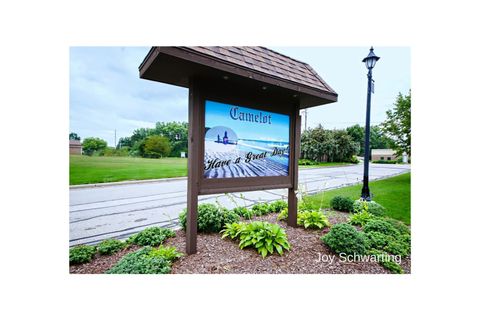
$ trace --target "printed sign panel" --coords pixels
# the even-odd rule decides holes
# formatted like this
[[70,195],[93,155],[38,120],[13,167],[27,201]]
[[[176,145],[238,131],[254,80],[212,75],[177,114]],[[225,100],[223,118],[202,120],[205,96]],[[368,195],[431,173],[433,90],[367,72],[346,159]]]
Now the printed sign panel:
[[286,115],[240,106],[206,100],[205,105],[205,144],[204,167],[204,178],[233,178],[279,176],[288,176],[289,170],[289,149],[290,117]]

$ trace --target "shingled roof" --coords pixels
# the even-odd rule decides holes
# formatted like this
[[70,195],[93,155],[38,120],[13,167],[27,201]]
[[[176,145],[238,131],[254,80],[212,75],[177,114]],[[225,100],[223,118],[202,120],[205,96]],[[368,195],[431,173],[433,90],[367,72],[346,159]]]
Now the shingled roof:
[[216,46],[209,47],[205,46],[197,46],[193,47],[152,47],[139,67],[141,78],[162,82],[185,87],[189,87],[191,79],[203,79],[204,83],[212,83],[227,78],[231,85],[235,85],[244,92],[247,90],[254,91],[260,88],[269,88],[263,95],[269,94],[280,99],[296,99],[299,108],[305,108],[329,103],[337,101],[338,95],[308,64],[294,59],[264,47]]
[[249,47],[225,46],[214,46],[210,47],[200,46],[195,47],[189,47],[187,48],[205,54],[209,55],[218,59],[227,61],[234,64],[261,72],[277,77],[306,85],[318,89],[333,93],[336,93],[307,63],[301,62],[267,48],[256,46]]

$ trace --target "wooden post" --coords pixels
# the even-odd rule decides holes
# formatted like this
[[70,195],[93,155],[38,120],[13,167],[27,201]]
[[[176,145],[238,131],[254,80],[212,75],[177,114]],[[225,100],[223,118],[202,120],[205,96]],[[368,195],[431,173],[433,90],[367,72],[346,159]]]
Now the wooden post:
[[199,107],[200,99],[198,86],[196,82],[192,80],[189,85],[189,99],[188,120],[189,124],[188,135],[188,160],[187,158],[188,168],[187,197],[186,235],[186,250],[187,254],[193,254],[197,252],[197,218],[198,204],[199,182],[198,180],[200,167],[198,167],[199,151],[199,144],[201,143],[200,134],[200,109]]
[[292,171],[293,187],[288,189],[288,215],[287,224],[288,226],[297,227],[297,197],[295,192],[298,188],[298,162],[300,155],[300,147],[301,125],[301,118],[299,114],[299,110],[296,110],[294,114],[294,120],[293,118],[294,128],[294,136],[291,138],[294,139],[293,162],[293,166],[291,169]]

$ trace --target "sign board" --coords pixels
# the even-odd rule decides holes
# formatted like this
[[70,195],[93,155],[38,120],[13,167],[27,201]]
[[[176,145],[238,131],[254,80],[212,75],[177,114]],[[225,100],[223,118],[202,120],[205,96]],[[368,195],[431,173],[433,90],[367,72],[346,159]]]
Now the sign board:
[[283,114],[241,106],[206,100],[205,105],[204,167],[203,176],[206,179],[239,178],[253,177],[289,176],[290,132],[290,116]]

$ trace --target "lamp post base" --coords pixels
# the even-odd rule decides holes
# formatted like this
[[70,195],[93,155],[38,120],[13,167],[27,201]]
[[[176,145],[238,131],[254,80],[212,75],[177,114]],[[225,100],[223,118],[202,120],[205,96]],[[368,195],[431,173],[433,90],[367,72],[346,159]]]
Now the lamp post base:
[[364,182],[361,194],[361,198],[366,201],[371,201],[371,196],[370,191],[368,185],[368,177],[365,177],[364,175]]

